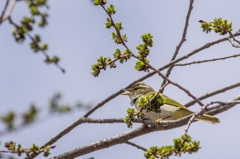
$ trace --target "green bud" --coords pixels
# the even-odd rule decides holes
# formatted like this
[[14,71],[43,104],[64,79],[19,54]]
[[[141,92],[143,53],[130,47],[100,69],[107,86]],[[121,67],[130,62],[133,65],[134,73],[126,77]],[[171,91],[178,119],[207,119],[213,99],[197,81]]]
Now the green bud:
[[115,7],[111,4],[110,5],[107,9],[107,12],[110,14],[115,14],[116,12],[116,11]]
[[153,36],[149,33],[145,34],[144,33],[141,37],[143,41],[146,46],[152,47],[153,43]]
[[60,60],[59,57],[55,56],[53,56],[53,57],[45,59],[45,62],[48,64],[53,63],[57,64],[59,61]]
[[110,18],[107,18],[107,22],[105,24],[105,28],[111,28],[112,26],[112,22]]
[[37,7],[33,6],[30,8],[30,10],[33,16],[34,15],[39,15],[40,13]]
[[149,63],[149,62],[146,58],[142,60],[144,60],[144,62],[141,60],[139,60],[136,62],[135,69],[139,71],[146,71],[144,72],[148,71],[148,67],[147,63]]

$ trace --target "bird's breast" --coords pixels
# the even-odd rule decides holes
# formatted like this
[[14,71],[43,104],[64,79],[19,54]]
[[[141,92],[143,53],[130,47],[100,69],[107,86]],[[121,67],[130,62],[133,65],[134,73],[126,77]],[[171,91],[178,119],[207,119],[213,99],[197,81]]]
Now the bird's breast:
[[[174,113],[175,112],[181,108],[173,106],[166,104],[165,104],[161,106],[160,109],[160,113],[157,113],[152,111],[146,112],[146,110],[144,110],[142,111],[145,116],[145,118],[152,120],[156,120],[161,118],[165,119],[163,118],[169,118],[171,121],[171,117],[173,117]],[[140,106],[139,108],[136,104],[135,106],[137,110],[140,110]]]

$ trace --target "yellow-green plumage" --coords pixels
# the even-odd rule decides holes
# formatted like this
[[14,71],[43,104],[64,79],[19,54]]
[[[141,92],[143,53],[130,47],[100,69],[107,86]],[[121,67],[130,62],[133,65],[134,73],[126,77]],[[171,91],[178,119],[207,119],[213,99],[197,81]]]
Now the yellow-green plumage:
[[[152,120],[156,120],[160,119],[165,120],[176,120],[184,117],[194,113],[184,106],[176,101],[170,98],[163,94],[161,94],[162,96],[165,100],[165,104],[161,106],[160,107],[160,113],[157,113],[152,111],[146,112],[146,110],[143,110],[143,112],[145,116],[145,118]],[[139,99],[145,96],[151,95],[153,92],[156,93],[154,90],[154,89],[142,82],[138,82],[129,89],[128,89],[127,93],[122,94],[124,95],[128,95],[130,97],[131,101],[131,105],[135,105],[136,109],[139,110],[140,110],[140,108],[137,103]],[[198,116],[194,119],[196,120],[200,120],[211,123],[218,123],[221,121],[217,118],[209,115],[204,114],[200,116]]]

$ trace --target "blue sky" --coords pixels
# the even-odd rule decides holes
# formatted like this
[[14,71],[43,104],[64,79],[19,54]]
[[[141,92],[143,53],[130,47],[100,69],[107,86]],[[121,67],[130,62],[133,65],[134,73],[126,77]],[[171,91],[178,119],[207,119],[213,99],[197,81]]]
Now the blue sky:
[[[13,27],[6,21],[1,25],[0,34],[0,104],[0,114],[5,113],[11,110],[22,112],[28,108],[30,103],[35,103],[39,106],[46,106],[50,97],[57,92],[61,92],[64,97],[62,102],[72,104],[79,100],[88,103],[96,104],[106,97],[124,87],[129,83],[141,77],[147,73],[134,71],[135,60],[133,59],[123,64],[117,63],[117,69],[104,71],[96,79],[90,74],[92,66],[100,55],[110,57],[116,48],[123,49],[121,45],[116,45],[111,38],[112,29],[105,29],[104,24],[107,16],[101,7],[96,7],[89,1],[61,1],[51,0],[49,4],[49,24],[45,29],[37,28],[30,35],[40,34],[43,42],[49,43],[48,54],[60,56],[60,65],[66,69],[65,75],[53,65],[47,65],[43,62],[45,57],[40,53],[36,54],[29,49],[29,39],[22,44],[17,44],[11,34]],[[107,2],[112,4],[116,7],[117,13],[113,17],[116,22],[122,21],[124,28],[122,32],[128,35],[128,47],[136,54],[136,47],[141,41],[140,36],[144,33],[152,33],[154,42],[149,59],[152,65],[158,68],[169,62],[174,51],[181,38],[189,1],[146,1],[128,0],[116,1],[112,0]],[[191,127],[189,133],[195,139],[201,141],[202,149],[196,154],[182,156],[186,159],[217,158],[221,159],[230,158],[237,158],[240,129],[235,124],[239,119],[240,107],[236,107],[217,116],[222,121],[217,126],[201,122],[194,123]],[[191,91],[196,97],[225,86],[238,82],[240,78],[238,74],[240,64],[238,58],[228,60],[185,67],[176,67],[169,78]],[[209,42],[222,38],[215,33],[207,34],[202,32],[198,20],[210,21],[219,16],[233,22],[233,33],[239,29],[240,22],[237,18],[240,2],[236,0],[230,0],[226,3],[221,3],[216,0],[209,1],[195,1],[191,17],[186,41],[179,53],[178,58]],[[53,136],[83,115],[85,111],[81,110],[67,115],[56,115],[41,122],[42,118],[37,124],[16,132],[1,137],[1,143],[11,140],[21,143],[26,147],[31,146],[33,142],[40,146]],[[112,124],[100,125],[86,124],[81,125],[65,136],[56,143],[57,147],[51,152],[53,156],[73,149],[129,130],[125,124]],[[172,143],[172,139],[181,135],[186,127],[181,127],[176,129],[148,134],[131,140],[144,147],[167,145]],[[107,158],[143,158],[143,152],[130,146],[122,144],[92,153],[79,158],[95,157],[96,159]],[[119,96],[91,115],[92,118],[123,118],[126,114],[126,109],[130,107],[128,98]],[[232,47],[227,41],[207,49],[183,62],[226,56],[239,53],[238,49]],[[191,100],[185,93],[173,86],[168,86],[165,90],[165,94],[184,104]],[[30,15],[25,2],[18,2],[12,14],[12,19],[18,23],[24,15]],[[206,103],[214,100],[227,101],[239,94],[239,88],[202,101]],[[162,79],[156,75],[144,81],[156,89],[159,89]],[[196,105],[191,110],[199,110],[200,106]],[[4,1],[0,1],[0,8],[3,8]],[[226,154],[226,149],[232,152]],[[138,127],[137,123],[132,127]],[[38,158],[43,158],[40,154]]]

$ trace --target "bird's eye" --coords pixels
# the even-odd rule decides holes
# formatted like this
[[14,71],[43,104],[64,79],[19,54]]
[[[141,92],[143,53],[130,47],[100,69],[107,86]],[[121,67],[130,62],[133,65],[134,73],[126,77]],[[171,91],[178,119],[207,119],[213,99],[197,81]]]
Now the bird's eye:
[[134,88],[132,89],[135,90],[139,89],[140,88],[136,87]]

